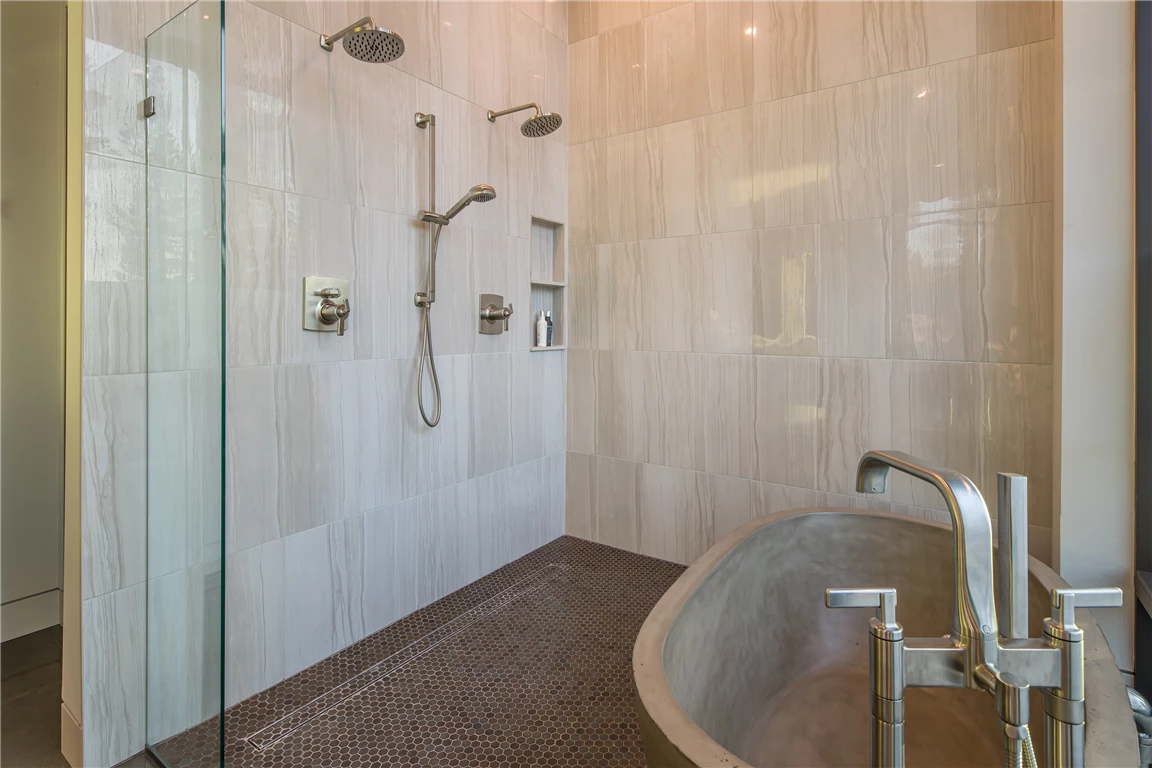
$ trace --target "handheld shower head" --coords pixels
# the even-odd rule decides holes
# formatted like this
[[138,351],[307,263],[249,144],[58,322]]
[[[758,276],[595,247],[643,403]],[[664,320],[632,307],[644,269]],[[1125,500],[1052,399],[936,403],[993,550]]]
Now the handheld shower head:
[[487,117],[490,122],[494,122],[498,117],[528,109],[534,109],[536,114],[524,122],[521,127],[522,135],[529,138],[536,138],[546,136],[557,130],[562,124],[562,117],[556,113],[542,113],[538,105],[534,103],[530,103],[497,112],[491,110],[487,111]]
[[473,202],[486,202],[490,201],[496,197],[496,191],[492,186],[485,184],[479,184],[471,188],[468,193],[449,209],[444,215],[446,219],[450,220],[460,213],[462,210]]
[[334,42],[342,39],[345,50],[352,57],[368,63],[380,63],[392,61],[403,55],[405,48],[404,40],[394,31],[378,26],[371,17],[366,17],[331,36],[321,35],[320,44],[325,51],[332,51]]

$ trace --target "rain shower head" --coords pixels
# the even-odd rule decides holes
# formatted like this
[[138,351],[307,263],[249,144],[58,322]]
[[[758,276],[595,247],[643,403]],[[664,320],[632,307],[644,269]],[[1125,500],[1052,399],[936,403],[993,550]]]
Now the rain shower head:
[[560,115],[553,113],[544,113],[533,116],[523,123],[521,127],[521,132],[525,137],[532,138],[536,138],[545,136],[557,130],[562,125],[562,119]]
[[534,109],[536,114],[524,122],[521,127],[521,132],[525,137],[532,138],[542,137],[550,134],[557,130],[562,124],[562,119],[560,115],[555,113],[542,113],[538,105],[534,103],[531,103],[496,112],[489,110],[487,116],[489,121],[494,122],[496,118],[509,114],[528,109]]
[[331,36],[321,35],[320,44],[325,51],[332,51],[334,42],[342,39],[345,50],[352,57],[368,63],[380,63],[392,61],[403,55],[405,48],[404,40],[394,31],[378,26],[371,17],[366,17]]
[[492,186],[484,184],[480,184],[473,187],[455,204],[445,213],[445,218],[450,220],[460,213],[463,209],[473,202],[487,202],[493,200],[496,196],[496,191]]

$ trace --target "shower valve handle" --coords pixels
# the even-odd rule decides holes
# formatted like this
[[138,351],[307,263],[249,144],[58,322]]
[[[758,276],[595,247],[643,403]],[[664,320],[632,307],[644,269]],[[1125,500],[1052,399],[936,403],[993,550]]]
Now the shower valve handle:
[[324,299],[317,308],[317,315],[319,320],[326,325],[331,325],[335,323],[337,326],[337,336],[343,336],[345,331],[347,318],[350,313],[350,300],[346,299],[341,303],[337,303],[329,299]]
[[509,318],[513,313],[513,307],[511,301],[506,307],[500,307],[494,303],[490,303],[486,306],[481,308],[480,313],[481,319],[489,323],[494,323],[503,321],[503,329],[506,333],[509,329]]

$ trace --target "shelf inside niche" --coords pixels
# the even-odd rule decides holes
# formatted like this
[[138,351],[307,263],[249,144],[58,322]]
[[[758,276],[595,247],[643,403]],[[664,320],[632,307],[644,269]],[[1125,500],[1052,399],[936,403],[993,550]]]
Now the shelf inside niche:
[[[533,284],[531,290],[531,312],[529,325],[530,333],[530,349],[538,351],[562,348],[566,343],[565,300],[564,287]],[[541,310],[551,312],[553,323],[553,344],[549,347],[540,347],[536,345],[536,320]]]
[[531,243],[531,280],[533,284],[563,286],[566,280],[566,266],[564,228],[561,224],[533,217],[531,221],[530,233]]

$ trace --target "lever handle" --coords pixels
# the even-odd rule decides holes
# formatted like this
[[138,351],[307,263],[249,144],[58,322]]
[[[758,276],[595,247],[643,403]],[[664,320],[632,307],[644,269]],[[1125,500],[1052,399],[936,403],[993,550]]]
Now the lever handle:
[[876,620],[884,629],[893,630],[901,629],[895,618],[895,612],[897,601],[897,596],[895,588],[832,588],[825,591],[825,603],[828,608],[877,608]]
[[336,303],[330,299],[326,299],[317,307],[316,314],[321,323],[328,325],[336,324],[337,336],[343,336],[346,328],[346,320],[350,313],[350,300],[346,299],[341,303]]
[[1120,607],[1123,603],[1123,592],[1118,588],[1057,589],[1051,589],[1051,603],[1052,619],[1066,629],[1075,628],[1075,610],[1077,606],[1084,608],[1099,607]]
[[508,333],[509,327],[509,318],[513,313],[513,307],[510,301],[509,304],[503,309],[504,325],[504,331]]

